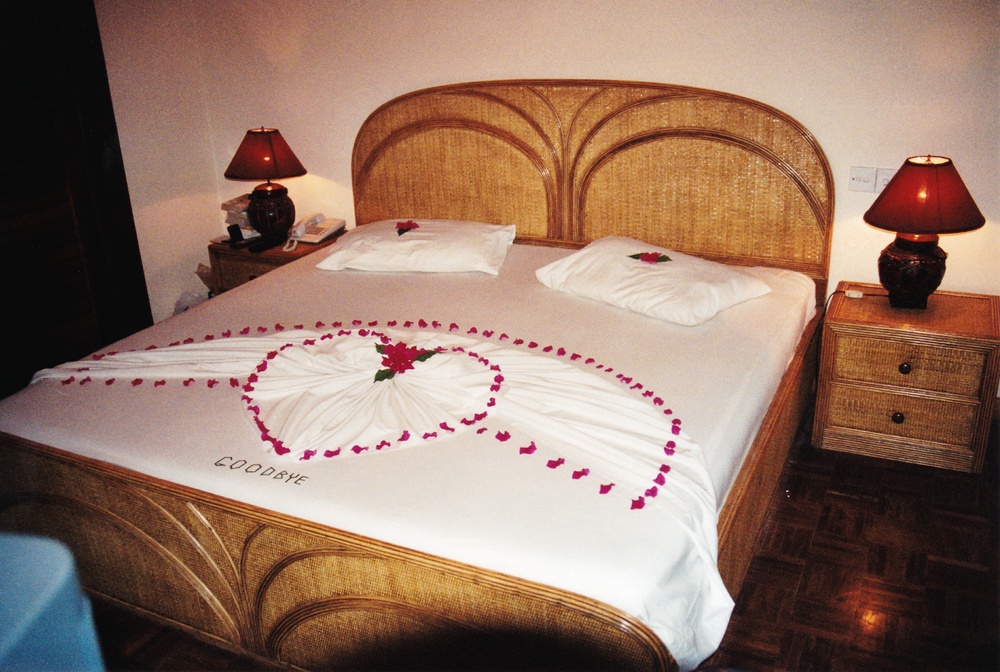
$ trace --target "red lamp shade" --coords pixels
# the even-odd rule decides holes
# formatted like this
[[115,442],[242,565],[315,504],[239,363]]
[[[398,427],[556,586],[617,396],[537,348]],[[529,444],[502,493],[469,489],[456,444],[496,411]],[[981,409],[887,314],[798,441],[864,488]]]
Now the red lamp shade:
[[301,176],[307,172],[276,128],[262,128],[247,130],[245,136],[224,174],[226,178],[236,180],[267,180],[251,192],[247,215],[250,225],[263,236],[284,241],[295,217],[294,205],[287,194],[287,188],[270,180]]
[[926,308],[928,296],[936,290],[944,276],[946,253],[938,246],[939,234],[964,232],[979,228],[986,222],[950,159],[936,156],[909,157],[863,217],[866,222],[880,229],[896,232],[896,239],[884,249],[879,259],[879,278],[889,293],[890,305],[901,308]]
[[923,156],[908,158],[863,217],[865,221],[878,228],[899,233],[925,234],[958,233],[983,227],[985,220],[951,160],[945,157]]

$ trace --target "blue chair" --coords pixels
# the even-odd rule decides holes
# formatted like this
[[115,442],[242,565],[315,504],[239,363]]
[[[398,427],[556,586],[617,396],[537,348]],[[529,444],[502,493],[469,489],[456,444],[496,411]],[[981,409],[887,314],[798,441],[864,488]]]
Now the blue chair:
[[37,671],[55,672],[60,671],[84,672],[104,670],[89,600],[81,590],[73,557],[68,548],[60,542],[40,537],[2,533],[0,537],[0,669],[6,672]]

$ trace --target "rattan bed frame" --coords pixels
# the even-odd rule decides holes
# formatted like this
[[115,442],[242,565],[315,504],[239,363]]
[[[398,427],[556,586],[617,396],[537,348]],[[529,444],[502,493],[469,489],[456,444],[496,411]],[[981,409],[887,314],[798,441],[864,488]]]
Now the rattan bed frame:
[[[593,600],[277,514],[3,434],[0,443],[5,468],[0,478],[0,528],[45,533],[65,540],[75,552],[85,585],[94,596],[123,604],[227,646],[306,669],[471,666],[486,661],[498,667],[575,667],[621,669],[674,669],[674,660],[657,637],[637,619]],[[612,81],[526,80],[451,85],[407,94],[378,108],[357,134],[353,158],[353,184],[358,224],[399,216],[516,223],[521,242],[577,247],[606,234],[626,235],[728,263],[792,268],[815,279],[818,301],[826,294],[834,188],[827,159],[811,134],[789,116],[753,100],[689,87]],[[720,516],[720,567],[726,585],[736,595],[789,448],[812,399],[818,317],[808,326]]]

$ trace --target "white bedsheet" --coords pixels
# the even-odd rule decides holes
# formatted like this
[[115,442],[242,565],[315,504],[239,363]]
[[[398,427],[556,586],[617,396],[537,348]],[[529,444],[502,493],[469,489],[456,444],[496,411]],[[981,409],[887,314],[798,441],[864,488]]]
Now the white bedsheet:
[[[534,280],[533,270],[567,252],[553,249],[515,246],[498,277],[470,273],[441,276],[321,271],[307,258],[114,345],[109,351],[138,351],[132,355],[115,355],[54,372],[0,404],[1,430],[255,505],[584,594],[620,608],[648,623],[663,639],[683,669],[693,667],[718,646],[733,604],[715,570],[717,512],[812,310],[813,284],[795,273],[754,271],[773,288],[769,295],[733,308],[697,328],[674,326],[551,291]],[[357,444],[371,448],[332,459],[303,459],[305,443],[278,458],[261,439],[262,424],[274,436],[301,435],[272,427],[279,416],[261,408],[256,386],[246,395],[246,377],[279,347],[332,334],[391,330],[396,339],[480,349],[482,357],[501,363],[509,390],[528,389],[527,378],[505,373],[534,360],[555,368],[539,379],[589,381],[652,423],[645,445],[619,461],[603,459],[592,444],[541,440],[566,426],[508,425],[501,411],[474,424],[488,432],[436,437],[382,452],[365,437]],[[677,442],[670,455],[662,454],[666,437]],[[663,464],[669,464],[668,481],[657,474]],[[596,477],[572,478],[586,468]],[[655,497],[645,493],[658,477]]]

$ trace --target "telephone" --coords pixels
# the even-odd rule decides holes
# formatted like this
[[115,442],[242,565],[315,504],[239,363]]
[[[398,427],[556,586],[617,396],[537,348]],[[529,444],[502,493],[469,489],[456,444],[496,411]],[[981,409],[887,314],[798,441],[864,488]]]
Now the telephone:
[[344,219],[327,218],[321,213],[315,213],[305,217],[295,224],[289,231],[289,238],[293,238],[305,243],[316,244],[333,235],[346,226]]
[[285,247],[286,251],[294,250],[298,242],[317,244],[338,233],[344,229],[345,223],[344,219],[327,218],[321,213],[313,213],[299,220],[289,231],[288,242]]

